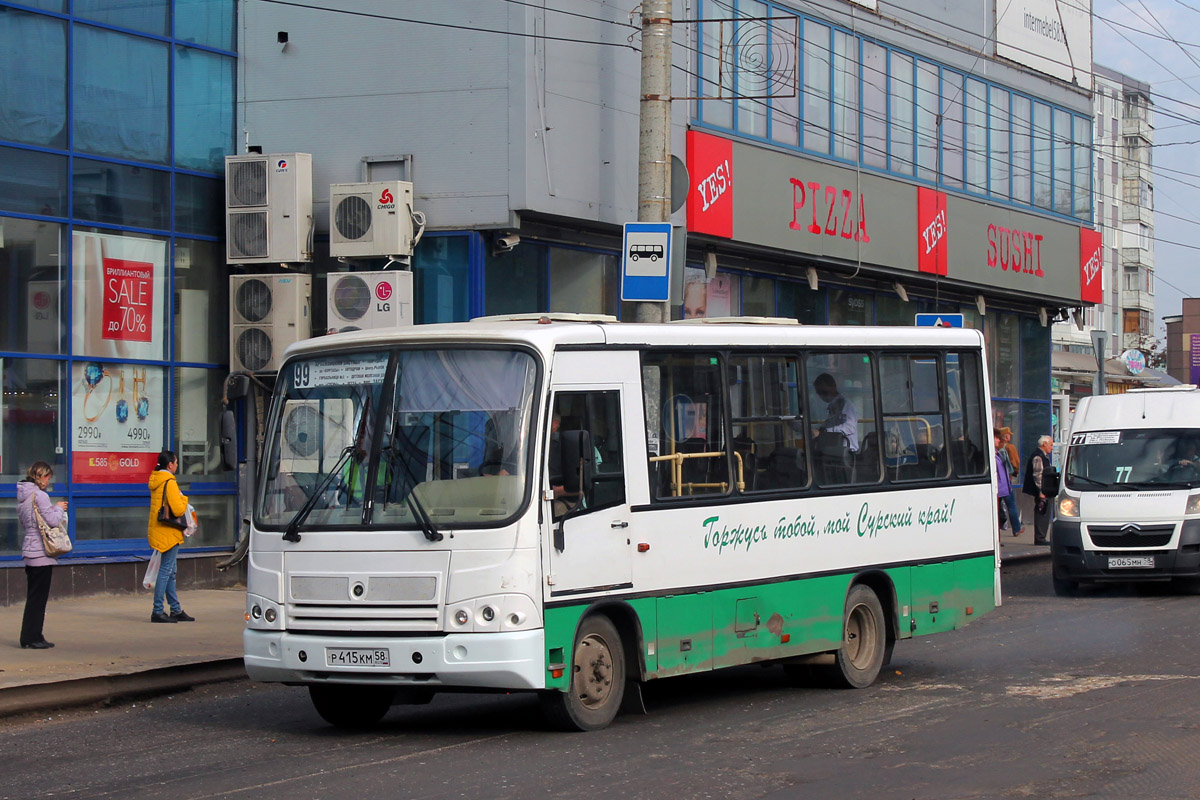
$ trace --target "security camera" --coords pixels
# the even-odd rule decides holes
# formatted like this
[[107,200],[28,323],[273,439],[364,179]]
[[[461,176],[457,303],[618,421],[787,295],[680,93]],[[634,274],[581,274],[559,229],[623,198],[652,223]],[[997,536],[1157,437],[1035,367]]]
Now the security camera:
[[495,254],[500,254],[510,252],[520,243],[520,236],[516,234],[509,235],[497,237],[494,242],[493,250]]

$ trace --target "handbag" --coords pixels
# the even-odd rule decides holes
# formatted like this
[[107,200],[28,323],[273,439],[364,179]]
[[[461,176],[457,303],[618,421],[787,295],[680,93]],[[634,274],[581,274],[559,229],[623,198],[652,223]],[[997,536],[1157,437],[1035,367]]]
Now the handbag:
[[55,558],[70,552],[73,548],[73,544],[67,532],[66,527],[67,520],[65,513],[63,519],[58,526],[53,527],[48,524],[37,507],[35,500],[32,507],[42,540],[45,555],[50,558]]
[[184,532],[188,527],[188,523],[186,511],[183,515],[175,516],[170,513],[170,509],[166,499],[166,493],[168,485],[173,481],[166,481],[163,486],[160,509],[157,519],[158,522],[177,529]]

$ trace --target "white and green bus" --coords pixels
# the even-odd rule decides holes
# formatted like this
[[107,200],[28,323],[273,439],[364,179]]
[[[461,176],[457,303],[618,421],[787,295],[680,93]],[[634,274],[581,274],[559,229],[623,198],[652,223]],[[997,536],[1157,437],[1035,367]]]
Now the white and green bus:
[[982,335],[972,330],[804,326],[780,320],[700,320],[652,325],[567,315],[507,318],[326,336],[292,346],[280,371],[268,420],[249,550],[245,664],[252,679],[308,686],[316,710],[333,725],[362,728],[380,720],[392,704],[426,702],[438,691],[538,691],[550,720],[567,729],[590,730],[608,725],[625,700],[636,708],[645,681],[751,663],[779,664],[793,676],[821,675],[849,688],[871,685],[899,639],[952,630],[996,607],[1000,597],[993,453]]

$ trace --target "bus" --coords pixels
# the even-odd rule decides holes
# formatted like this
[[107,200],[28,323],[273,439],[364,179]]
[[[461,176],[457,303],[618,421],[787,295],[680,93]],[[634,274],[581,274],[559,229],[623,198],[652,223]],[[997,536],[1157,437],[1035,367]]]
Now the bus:
[[638,708],[647,681],[753,663],[780,665],[789,678],[859,688],[871,685],[901,639],[957,629],[1000,604],[999,551],[989,400],[982,334],[971,329],[806,327],[789,320],[699,320],[640,325],[584,314],[519,316],[324,336],[290,346],[281,365],[267,419],[248,557],[245,664],[251,679],[306,686],[318,714],[334,726],[360,728],[376,724],[395,704],[424,703],[441,691],[536,691],[551,724],[570,731],[603,729],[621,707]]

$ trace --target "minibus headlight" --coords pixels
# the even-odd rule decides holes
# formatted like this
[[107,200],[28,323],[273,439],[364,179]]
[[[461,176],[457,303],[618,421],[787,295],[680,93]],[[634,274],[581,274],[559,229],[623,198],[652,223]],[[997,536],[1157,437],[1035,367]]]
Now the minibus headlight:
[[1200,494],[1193,494],[1188,496],[1187,504],[1185,510],[1185,514],[1200,514]]
[[1064,496],[1059,499],[1058,506],[1058,516],[1063,517],[1079,518],[1080,514],[1080,499],[1068,496]]

